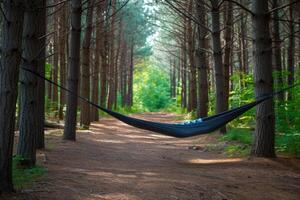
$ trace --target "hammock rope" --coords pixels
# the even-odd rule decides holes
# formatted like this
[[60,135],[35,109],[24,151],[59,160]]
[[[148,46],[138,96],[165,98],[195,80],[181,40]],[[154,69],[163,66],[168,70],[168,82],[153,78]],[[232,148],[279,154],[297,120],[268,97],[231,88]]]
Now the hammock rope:
[[66,91],[70,94],[75,96],[85,102],[99,109],[117,119],[125,123],[134,127],[142,129],[159,133],[165,135],[178,138],[183,138],[195,136],[209,133],[214,131],[222,127],[231,121],[235,119],[252,108],[261,103],[273,98],[273,97],[299,85],[300,83],[294,84],[275,92],[271,94],[264,95],[256,100],[250,103],[244,105],[212,116],[194,120],[190,123],[165,123],[155,122],[139,119],[132,117],[126,116],[122,114],[105,108],[93,102],[88,99],[81,96],[65,87],[64,87],[32,70],[22,67],[20,68],[24,70],[33,74],[41,79],[46,81]]

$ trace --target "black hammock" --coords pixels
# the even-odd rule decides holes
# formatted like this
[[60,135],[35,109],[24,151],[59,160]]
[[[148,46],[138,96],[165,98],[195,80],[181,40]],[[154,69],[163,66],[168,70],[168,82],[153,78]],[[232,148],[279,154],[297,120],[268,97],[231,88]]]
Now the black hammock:
[[22,69],[29,72],[50,83],[64,90],[95,107],[99,109],[121,121],[129,125],[142,129],[159,133],[165,135],[179,138],[183,138],[195,136],[209,133],[214,131],[222,127],[228,123],[241,115],[252,108],[261,103],[273,98],[274,96],[279,94],[300,84],[300,83],[290,86],[281,90],[268,95],[266,95],[250,103],[244,105],[240,107],[236,108],[208,117],[188,122],[189,123],[162,123],[149,121],[135,118],[124,115],[105,108],[98,105],[66,88],[61,86],[60,85],[33,71],[22,67]]

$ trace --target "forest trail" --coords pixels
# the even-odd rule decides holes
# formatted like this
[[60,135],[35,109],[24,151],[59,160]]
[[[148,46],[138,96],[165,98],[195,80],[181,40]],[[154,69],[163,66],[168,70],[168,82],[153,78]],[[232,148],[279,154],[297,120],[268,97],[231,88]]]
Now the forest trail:
[[[93,124],[90,131],[79,131],[76,143],[61,140],[61,135],[53,132],[47,135],[47,142],[49,149],[45,151],[46,161],[43,165],[48,169],[47,173],[34,187],[31,192],[37,199],[50,200],[154,200],[198,200],[205,199],[209,200],[250,199],[261,200],[266,199],[270,200],[299,199],[300,195],[300,169],[291,168],[281,162],[261,159],[251,160],[226,158],[221,154],[203,151],[201,147],[205,145],[213,137],[203,136],[186,139],[176,139],[137,129],[126,125],[114,119],[108,118]],[[148,113],[136,115],[138,117],[156,121],[174,121],[176,115],[161,113]],[[195,144],[200,146],[200,150],[194,150],[187,148]]]

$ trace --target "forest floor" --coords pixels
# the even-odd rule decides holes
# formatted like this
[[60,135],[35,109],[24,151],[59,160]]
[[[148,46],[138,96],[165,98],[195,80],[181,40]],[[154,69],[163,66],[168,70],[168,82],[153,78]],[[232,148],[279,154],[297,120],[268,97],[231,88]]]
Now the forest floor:
[[[23,190],[23,199],[64,200],[200,200],[227,200],[231,199],[246,200],[273,200],[287,200],[300,199],[300,162],[296,159],[279,158],[271,160],[267,159],[229,158],[217,150],[207,151],[206,144],[216,142],[216,134],[202,136],[186,139],[176,139],[145,131],[128,126],[112,118],[107,118],[93,124],[89,131],[79,131],[76,142],[61,141],[62,130],[52,130],[47,132],[47,150],[39,152],[40,161],[47,170],[46,174],[33,185],[31,189]],[[155,121],[173,121],[179,116],[163,113],[144,113],[135,116]]]

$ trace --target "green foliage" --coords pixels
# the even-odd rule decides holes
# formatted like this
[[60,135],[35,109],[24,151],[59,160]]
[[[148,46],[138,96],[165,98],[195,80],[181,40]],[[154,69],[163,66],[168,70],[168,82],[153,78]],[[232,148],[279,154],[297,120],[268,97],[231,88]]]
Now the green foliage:
[[250,133],[250,129],[244,128],[232,128],[234,129],[230,129],[226,134],[227,135],[222,136],[221,140],[226,141],[235,141],[241,143],[245,145],[251,145],[252,141],[252,137]]
[[[153,27],[150,22],[151,18],[151,12],[143,6],[145,5],[143,0],[133,0],[126,5],[126,9],[123,9],[123,14],[122,19],[124,23],[125,40],[130,44],[134,44],[134,55],[135,59],[142,59],[151,55],[152,53],[152,48],[147,42],[147,38],[154,33]],[[123,0],[125,1],[119,2],[118,6],[121,7],[128,0]]]
[[[237,73],[230,77],[233,84],[233,89],[230,93],[229,102],[230,100],[230,107],[233,108],[241,106],[245,104],[249,103],[254,100],[254,95],[253,76],[251,75],[246,75],[241,73]],[[246,128],[253,125],[254,124],[252,124],[255,118],[255,109],[251,109],[240,117],[230,123],[234,127],[242,127]]]
[[42,167],[38,166],[36,166],[32,168],[23,168],[20,166],[20,162],[24,159],[21,157],[17,156],[13,158],[13,183],[15,188],[17,189],[21,189],[27,187],[28,187],[32,184],[42,176],[46,173],[46,169]]
[[[300,112],[299,114],[300,106],[299,102],[300,96],[300,87],[296,87],[288,91],[288,92],[292,94],[292,99],[286,100],[281,102],[277,100],[279,98],[275,98],[276,126],[276,148],[277,152],[298,156],[300,156]],[[247,128],[255,128],[255,109],[251,109],[251,110],[244,114],[242,116],[230,123],[231,126],[236,128],[230,130],[226,136],[222,137],[222,140],[229,141],[235,141],[241,144],[250,146],[252,141],[250,129],[244,129]],[[248,103],[254,99],[254,94],[253,79],[251,75],[236,74],[231,77],[234,86],[233,90],[230,94],[230,102],[232,107],[236,107],[246,103]],[[276,91],[281,89],[287,87],[287,84],[281,86],[277,85],[274,90]],[[286,80],[288,73],[283,71],[282,75],[284,80]],[[231,148],[230,151],[241,150],[238,148]],[[279,73],[274,72],[274,78],[278,77]]]
[[251,132],[249,128],[231,128],[233,129],[229,129],[226,135],[223,136],[219,139],[222,141],[227,141],[233,143],[225,147],[225,152],[228,157],[241,157],[246,156],[250,154],[250,150],[252,141],[252,137]]
[[168,107],[171,102],[170,92],[169,79],[168,75],[158,68],[149,64],[138,66],[136,68],[134,79],[134,102],[135,108],[147,111],[157,111]]
[[276,138],[276,148],[277,152],[279,152],[292,155],[299,157],[300,157],[300,134],[298,133],[292,133],[290,134],[277,135]]
[[275,109],[276,113],[276,132],[277,130],[276,139],[276,147],[277,151],[288,154],[293,155],[300,157],[300,112],[299,114],[300,106],[299,102],[300,96],[300,87],[296,87],[288,91],[292,94],[292,99],[284,101],[277,101]]
[[225,152],[228,157],[244,157],[250,154],[250,150],[249,146],[245,145],[230,145],[225,147]]

